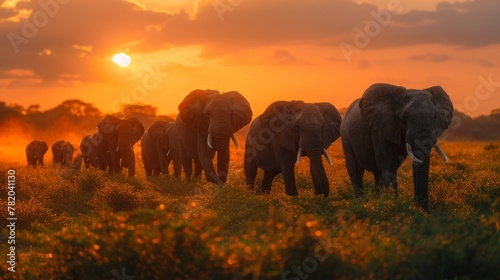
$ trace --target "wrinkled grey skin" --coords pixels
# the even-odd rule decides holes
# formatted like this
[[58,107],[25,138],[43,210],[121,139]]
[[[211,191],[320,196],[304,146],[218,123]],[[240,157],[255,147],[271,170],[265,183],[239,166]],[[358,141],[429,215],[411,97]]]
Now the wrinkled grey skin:
[[28,144],[25,150],[28,166],[36,167],[38,163],[39,166],[43,166],[44,160],[44,156],[48,149],[48,147],[46,143],[42,141],[34,140]]
[[[221,94],[219,92],[211,90],[194,90],[186,96],[179,106],[179,114],[176,120],[176,126],[179,136],[183,166],[187,181],[192,176],[192,161],[195,160],[195,176],[201,174],[200,164],[204,171],[207,181],[219,184],[225,183],[228,175],[230,152],[229,154],[230,139],[233,134],[251,121],[252,111],[248,102],[241,94],[235,91],[228,92]],[[217,172],[216,172],[212,161],[216,151],[217,153]],[[212,148],[207,145],[210,141]]]
[[53,157],[52,164],[54,168],[55,166],[59,164],[60,166],[67,167],[71,167],[73,166],[72,161],[72,157],[75,150],[72,144],[68,141],[60,140],[53,144],[52,149],[52,153]]
[[253,189],[258,167],[264,170],[264,177],[258,193],[269,193],[273,180],[277,174],[282,173],[285,183],[286,194],[292,196],[298,196],[295,182],[294,167],[299,155],[299,147],[302,151],[300,156],[307,156],[310,160],[310,171],[316,195],[322,195],[326,198],[329,194],[329,185],[322,159],[325,151],[340,135],[341,116],[335,107],[329,103],[305,103],[301,101],[279,101],[270,105],[265,112],[253,121],[246,139],[244,167],[247,185]]
[[453,110],[453,106],[447,94],[441,87],[437,86],[422,90],[412,90],[387,84],[374,84],[366,90],[361,99],[354,101],[347,111],[341,126],[341,133],[346,165],[356,196],[363,196],[363,186],[362,177],[365,169],[373,172],[377,186],[388,185],[397,193],[397,171],[407,156],[407,142],[411,146],[410,150],[421,163],[413,161],[414,192],[416,203],[428,211],[428,184],[429,162],[431,149],[437,144],[437,139],[451,123]]
[[95,168],[99,168],[105,164],[103,157],[99,153],[98,147],[100,142],[102,142],[102,136],[98,131],[92,135],[88,135],[83,138],[80,144],[80,148],[82,155],[85,168],[93,167]]
[[103,140],[99,145],[98,149],[100,154],[104,157],[109,174],[121,173],[123,168],[128,168],[128,175],[131,177],[135,176],[135,156],[133,147],[141,138],[144,133],[144,127],[137,117],[133,117],[126,119],[120,119],[116,117],[108,115],[98,124],[99,131],[103,136]]
[[175,177],[180,178],[182,167],[180,145],[177,130],[174,123],[159,120],[155,122],[144,134],[141,140],[141,150],[143,162],[147,176],[158,176],[160,173],[168,175],[168,169],[170,162],[172,162]]

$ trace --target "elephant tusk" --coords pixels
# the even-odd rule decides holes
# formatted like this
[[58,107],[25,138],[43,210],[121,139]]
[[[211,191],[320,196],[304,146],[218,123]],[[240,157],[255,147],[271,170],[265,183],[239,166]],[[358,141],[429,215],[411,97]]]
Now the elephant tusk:
[[423,161],[417,158],[413,153],[411,145],[408,143],[407,142],[406,147],[407,152],[408,156],[412,159],[411,160],[417,163],[423,163]]
[[302,153],[302,148],[300,147],[297,154],[297,163],[300,164],[301,157]]
[[443,158],[444,162],[444,163],[448,163],[449,162],[448,158],[444,152],[443,152],[441,148],[437,143],[434,147],[435,149],[442,158]]
[[330,166],[333,166],[332,160],[331,159],[328,153],[327,153],[326,149],[323,149],[323,153],[328,162]]
[[234,144],[236,149],[239,147],[239,144],[234,134],[233,135],[232,133],[231,138]]
[[211,149],[213,148],[212,145],[212,138],[210,133],[209,132],[207,139],[207,144]]

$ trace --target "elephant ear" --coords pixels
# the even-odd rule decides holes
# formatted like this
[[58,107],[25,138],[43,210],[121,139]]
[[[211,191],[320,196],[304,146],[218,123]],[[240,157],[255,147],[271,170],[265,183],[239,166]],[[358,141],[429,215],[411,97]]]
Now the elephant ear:
[[260,117],[261,124],[262,128],[269,128],[273,132],[273,136],[278,140],[280,145],[286,149],[292,151],[296,151],[298,143],[299,134],[294,130],[294,125],[297,118],[297,114],[300,112],[301,108],[305,103],[302,101],[278,101],[271,104]]
[[220,94],[216,91],[208,90],[201,90],[197,89],[189,93],[178,106],[180,116],[183,122],[187,124],[190,127],[198,131],[208,131],[208,124],[206,116],[203,109],[205,106],[206,98],[211,95]]
[[130,122],[132,129],[132,137],[131,139],[134,144],[138,142],[142,137],[145,131],[145,128],[137,117],[132,117],[127,120]]
[[165,129],[167,125],[167,122],[165,121],[159,120],[152,124],[150,128],[149,127],[148,132],[151,138],[155,142],[157,142],[159,137],[163,135],[165,133]]
[[404,87],[387,84],[374,84],[367,89],[360,100],[359,106],[363,120],[368,123],[368,124],[375,133],[389,141],[396,144],[401,144],[401,129],[397,111],[399,100],[403,97],[406,90]]
[[103,134],[107,135],[112,133],[115,132],[116,129],[120,121],[120,119],[114,116],[108,115],[98,124],[98,128]]
[[314,103],[319,109],[321,113],[325,120],[325,123],[323,127],[322,137],[323,141],[323,147],[326,149],[336,140],[340,137],[340,127],[342,119],[338,111],[332,104],[325,102],[321,103]]
[[443,132],[447,129],[450,124],[452,120],[453,112],[453,105],[448,95],[441,86],[434,86],[426,89],[424,89],[432,94],[432,99],[433,103],[437,110],[437,114],[436,119],[434,125],[434,129],[437,136],[441,136]]
[[249,103],[245,97],[236,91],[232,91],[222,94],[229,99],[232,106],[231,124],[233,129],[233,133],[236,132],[249,123],[250,123],[253,114]]

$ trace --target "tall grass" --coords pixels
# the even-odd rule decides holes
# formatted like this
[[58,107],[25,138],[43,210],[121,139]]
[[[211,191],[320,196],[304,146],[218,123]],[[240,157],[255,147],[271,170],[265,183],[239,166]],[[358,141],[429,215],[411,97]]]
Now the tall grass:
[[[0,164],[0,181],[5,187],[7,169],[16,169],[17,257],[16,273],[0,270],[1,279],[114,279],[124,271],[138,279],[306,279],[369,279],[499,279],[500,269],[500,150],[491,148],[491,143],[445,143],[441,145],[450,158],[450,164],[446,165],[433,156],[430,179],[430,214],[425,213],[413,205],[411,166],[407,161],[400,170],[400,194],[396,199],[389,190],[379,195],[372,191],[374,186],[371,176],[365,175],[367,198],[355,199],[345,169],[340,145],[336,143],[329,151],[334,163],[333,168],[327,168],[331,189],[328,199],[313,196],[307,160],[298,167],[297,174],[299,197],[289,197],[284,194],[283,180],[278,175],[269,195],[255,195],[245,187],[241,159],[233,158],[228,183],[222,187],[206,184],[203,179],[189,183],[169,177],[145,178],[140,172],[134,179],[119,175],[110,176],[95,170],[83,170],[79,173],[49,168],[38,169]],[[6,191],[1,191],[0,209],[6,209]],[[7,242],[1,242],[0,251],[7,253]],[[0,219],[6,220],[7,210],[0,212]],[[1,235],[7,236],[6,228],[2,228]]]

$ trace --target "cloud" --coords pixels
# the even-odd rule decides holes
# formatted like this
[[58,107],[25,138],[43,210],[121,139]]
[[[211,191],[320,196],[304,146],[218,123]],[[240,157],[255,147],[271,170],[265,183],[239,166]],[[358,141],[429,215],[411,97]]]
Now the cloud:
[[[233,9],[225,11],[223,22],[213,5],[219,1],[203,0],[198,3],[198,12],[193,19],[184,13],[175,14],[160,30],[152,30],[149,35],[149,40],[158,43],[170,43],[180,45],[201,44],[206,47],[204,55],[208,57],[217,57],[226,53],[269,45],[287,43],[313,42],[351,31],[353,26],[364,20],[371,9],[377,9],[372,5],[364,4],[360,5],[348,0],[332,1],[328,0],[302,1],[276,0],[272,1],[260,0],[244,1]],[[145,41],[143,45],[149,45],[149,41]]]
[[305,64],[307,63],[303,62],[294,56],[289,52],[285,50],[276,50],[273,55],[267,58],[267,62],[268,61],[273,64],[287,65],[300,64]]
[[0,21],[4,19],[9,18],[17,14],[16,13],[16,12],[11,9],[1,8],[0,6]]
[[415,55],[410,57],[410,59],[414,61],[425,62],[442,62],[451,60],[451,57],[448,56],[444,54],[440,54],[426,53],[428,54]]
[[480,47],[500,43],[500,37],[495,35],[500,28],[500,18],[497,11],[500,10],[500,1],[492,0],[474,0],[476,1],[458,2],[451,3],[445,2],[438,4],[435,11],[410,11],[404,14],[394,16],[395,24],[390,26],[387,31],[386,43],[380,42],[380,46],[386,46],[390,44],[394,46],[414,44],[436,43],[447,44],[469,47]]
[[[302,44],[318,46],[330,46],[339,53],[333,53],[334,57],[343,56],[338,46],[342,42],[353,43],[356,27],[363,29],[367,23],[374,20],[373,13],[380,11],[374,4],[358,4],[350,0],[320,0],[306,1],[274,0],[230,1],[199,0],[196,14],[189,14],[183,11],[171,13],[145,9],[131,1],[117,0],[71,0],[59,5],[58,11],[48,16],[47,23],[37,28],[34,36],[18,46],[19,54],[15,53],[7,35],[14,34],[22,36],[27,22],[44,19],[39,16],[45,11],[39,4],[50,2],[58,4],[58,0],[32,1],[17,2],[16,8],[0,8],[0,39],[0,54],[2,58],[0,73],[12,69],[23,69],[33,72],[34,77],[49,83],[70,78],[85,82],[100,82],[109,80],[110,74],[103,65],[103,60],[108,56],[128,49],[133,53],[148,53],[180,46],[201,46],[200,56],[210,59],[223,57],[243,51],[272,46],[286,46],[292,44]],[[500,0],[476,0],[466,2],[440,3],[434,11],[419,11],[405,10],[401,13],[391,15],[390,25],[381,28],[380,34],[372,38],[368,48],[391,48],[419,44],[446,44],[469,47],[478,47],[499,43],[500,17],[496,14],[500,9]],[[279,50],[269,59],[274,63],[297,63],[297,59],[285,51]],[[412,60],[431,62],[449,60],[445,55],[426,54],[422,56],[411,57]],[[32,10],[31,16],[26,21],[15,22],[2,20],[17,14],[22,10]],[[223,12],[223,21],[213,4],[221,2],[239,4]],[[50,55],[38,55],[50,51]],[[365,62],[359,65],[369,66]]]
[[[168,19],[168,14],[144,10],[134,4],[119,0],[72,0],[63,5],[54,0],[40,1],[18,2],[15,8],[10,8],[12,12],[17,13],[22,9],[32,10],[31,14],[26,20],[18,22],[7,21],[0,24],[0,37],[5,39],[0,41],[0,54],[2,61],[0,72],[14,68],[19,68],[31,71],[45,82],[57,81],[66,79],[64,75],[81,75],[81,81],[88,82],[96,82],[109,80],[109,75],[102,67],[104,59],[114,53],[124,51],[125,47],[132,42],[143,40],[147,26],[161,23]],[[42,7],[39,3],[56,3],[56,6]],[[37,55],[45,50],[51,51],[49,56],[43,56]]]
[[[229,52],[276,44],[304,43],[322,45],[338,45],[342,42],[352,42],[357,27],[363,30],[368,22],[378,20],[373,16],[380,13],[380,9],[370,4],[357,4],[348,0],[332,1],[328,0],[302,1],[277,0],[271,1],[265,0],[243,1],[238,5],[224,12],[222,22],[213,4],[221,1],[203,0],[199,2],[198,12],[194,18],[182,13],[176,14],[159,30],[150,34],[151,41],[178,44],[201,44],[206,47],[205,56],[217,56]],[[496,11],[500,10],[500,0],[476,0],[464,2],[441,2],[434,11],[420,11],[404,10],[404,2],[401,3],[401,10],[391,12],[389,25],[381,28],[380,34],[371,39],[370,47],[377,48],[394,47],[426,43],[449,44],[470,47],[479,47],[500,42],[500,37],[495,35],[500,28],[500,19]]]
[[368,60],[363,59],[358,62],[358,68],[362,69],[366,69],[371,67],[371,62]]

